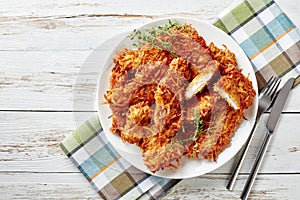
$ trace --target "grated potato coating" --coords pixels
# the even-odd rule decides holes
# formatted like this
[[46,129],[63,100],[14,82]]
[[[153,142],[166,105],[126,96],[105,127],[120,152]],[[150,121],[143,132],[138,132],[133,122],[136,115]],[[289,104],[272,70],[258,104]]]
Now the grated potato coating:
[[137,145],[140,149],[144,158],[144,162],[150,171],[154,173],[165,168],[176,169],[181,166],[180,161],[183,156],[194,159],[205,159],[216,161],[219,154],[230,145],[231,138],[243,119],[245,111],[253,102],[255,94],[251,81],[242,74],[241,70],[237,68],[237,62],[234,54],[224,45],[222,49],[211,43],[207,46],[205,41],[190,24],[181,29],[171,28],[172,34],[157,34],[157,38],[163,42],[171,42],[172,52],[145,42],[139,49],[122,49],[116,53],[110,79],[110,89],[106,92],[105,97],[112,111],[112,122],[111,131],[124,141]]

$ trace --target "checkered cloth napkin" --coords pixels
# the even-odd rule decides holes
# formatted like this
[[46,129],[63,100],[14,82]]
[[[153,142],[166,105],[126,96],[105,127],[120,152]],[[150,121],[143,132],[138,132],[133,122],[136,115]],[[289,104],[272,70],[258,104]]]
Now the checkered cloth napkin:
[[61,142],[60,146],[66,154],[92,185],[103,199],[129,199],[127,200],[136,199],[157,199],[181,180],[161,178],[142,172],[131,165],[118,154],[108,141],[103,131],[98,118],[96,114],[87,121],[83,124],[69,136]]
[[233,5],[218,16],[218,20],[214,24],[232,37],[240,46],[244,51],[250,60],[254,69],[258,83],[258,87],[262,88],[270,78],[272,76],[281,77],[283,84],[291,77],[297,78],[294,84],[298,84],[300,80],[299,76],[300,72],[300,32],[286,15],[273,0],[249,0],[245,1],[236,1]]
[[[286,15],[282,11],[274,1],[266,0],[250,0],[241,2],[235,4],[219,15],[218,19],[213,24],[228,33],[242,48],[251,61],[258,81],[259,87],[262,87],[270,77],[274,75],[286,80],[291,77],[298,77],[300,66],[300,35],[299,31]],[[61,147],[67,155],[92,185],[102,198],[107,199],[157,199],[166,193],[166,192],[181,180],[177,180],[161,178],[144,173],[135,168],[131,165],[118,154],[107,140],[99,121],[97,114],[84,123],[61,143]],[[299,83],[299,79],[295,83]]]

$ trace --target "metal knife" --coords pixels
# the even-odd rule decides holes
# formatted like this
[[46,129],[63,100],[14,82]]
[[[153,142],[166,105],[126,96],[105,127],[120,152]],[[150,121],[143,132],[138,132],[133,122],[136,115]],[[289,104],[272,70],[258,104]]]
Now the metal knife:
[[250,191],[252,187],[257,174],[267,149],[270,142],[277,123],[282,111],[284,107],[290,91],[293,85],[295,80],[294,78],[290,78],[285,84],[279,92],[277,96],[273,106],[267,122],[267,129],[268,131],[265,137],[263,142],[256,159],[254,165],[253,165],[246,183],[244,187],[240,198],[244,200],[248,198]]

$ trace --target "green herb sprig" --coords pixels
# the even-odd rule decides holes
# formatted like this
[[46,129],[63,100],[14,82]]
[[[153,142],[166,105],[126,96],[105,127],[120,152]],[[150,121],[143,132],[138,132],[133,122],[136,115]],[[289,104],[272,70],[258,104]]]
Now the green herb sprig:
[[146,29],[144,32],[135,29],[128,37],[132,40],[137,39],[138,43],[134,43],[133,45],[138,48],[140,48],[146,44],[150,44],[153,48],[158,48],[164,50],[166,50],[175,55],[176,55],[176,53],[172,51],[172,42],[170,41],[164,41],[159,38],[160,35],[167,35],[171,36],[173,34],[172,31],[174,30],[178,30],[185,29],[186,26],[181,24],[176,21],[172,22],[174,21],[169,20],[168,23],[162,26],[155,26],[150,29]]
[[200,134],[205,134],[206,132],[204,128],[204,120],[200,118],[200,114],[196,113],[195,114],[195,118],[194,125],[196,129],[195,130],[194,135],[191,139],[194,141],[196,141],[198,138]]

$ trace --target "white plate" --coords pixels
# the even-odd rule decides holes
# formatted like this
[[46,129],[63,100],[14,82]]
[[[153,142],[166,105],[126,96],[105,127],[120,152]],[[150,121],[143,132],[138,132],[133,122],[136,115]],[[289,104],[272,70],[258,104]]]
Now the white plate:
[[[246,115],[247,120],[244,120],[239,127],[232,138],[230,147],[226,148],[218,157],[217,161],[213,162],[205,160],[196,160],[183,158],[179,169],[174,170],[164,169],[155,173],[156,176],[171,178],[187,178],[199,176],[217,169],[231,159],[240,149],[246,141],[254,124],[254,122],[257,110],[257,97],[256,95],[253,105],[247,110]],[[197,29],[198,33],[206,40],[207,44],[213,41],[216,46],[221,47],[223,43],[232,51],[235,53],[238,63],[238,67],[243,69],[243,74],[251,80],[253,84],[254,90],[258,93],[255,75],[250,62],[241,48],[236,44],[232,38],[222,31],[210,24],[198,20],[187,18],[169,18],[155,21],[147,24],[140,28],[148,28],[159,25],[167,24],[169,19],[178,21],[178,22],[183,24],[185,23],[190,24]],[[137,146],[127,143],[123,143],[119,137],[110,132],[111,120],[109,117],[112,113],[108,105],[98,105],[98,114],[104,131],[108,139],[115,148],[119,154],[135,167],[145,172],[153,174],[145,167],[141,153]],[[113,62],[112,58],[113,58],[117,50],[125,48],[132,48],[132,42],[129,38],[125,37],[112,51],[105,64],[103,73],[99,79],[97,95],[98,102],[105,101],[104,96],[105,92],[109,89],[109,79]]]

